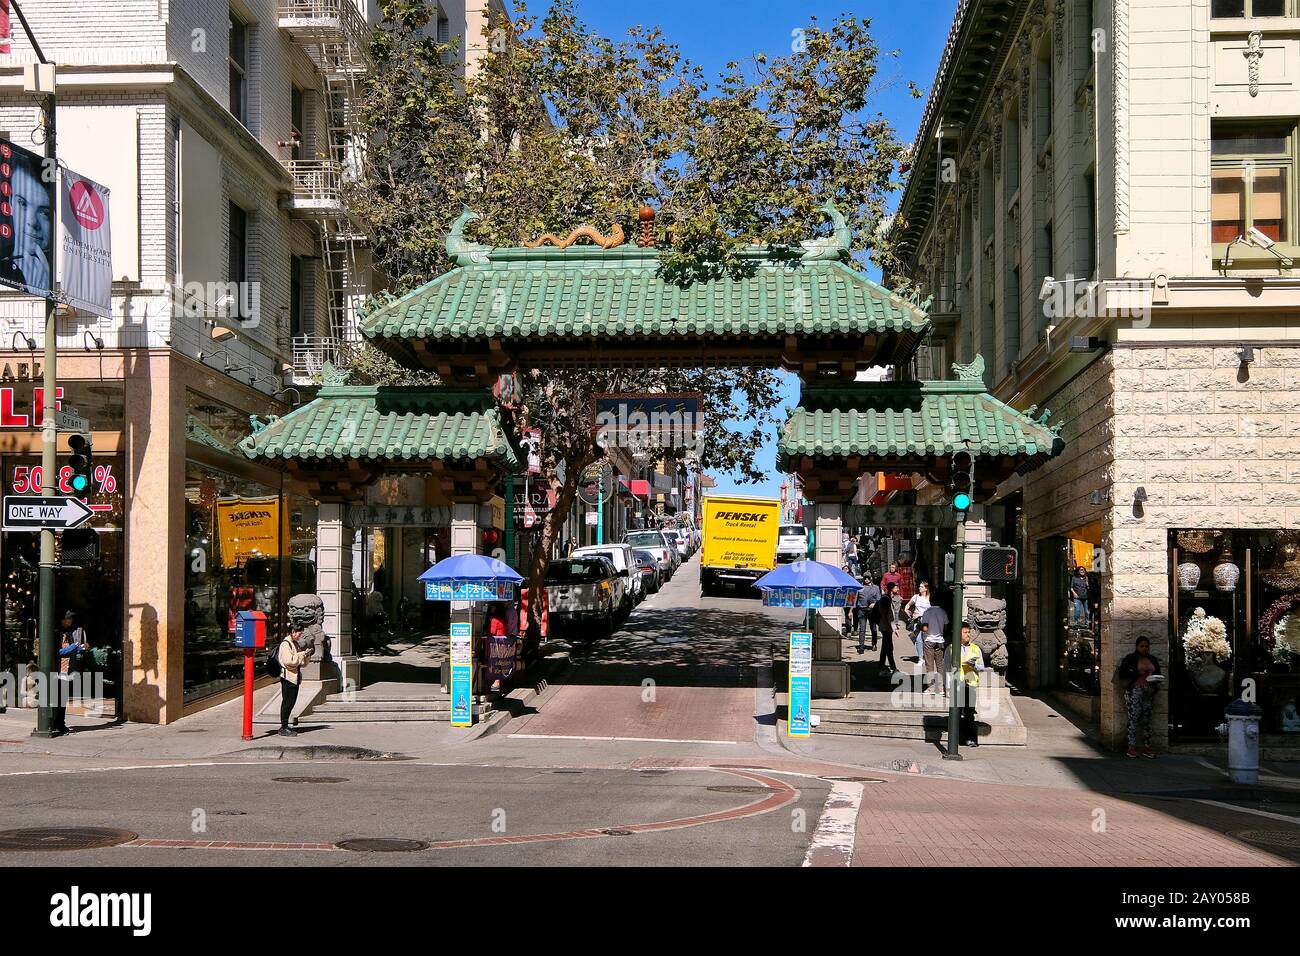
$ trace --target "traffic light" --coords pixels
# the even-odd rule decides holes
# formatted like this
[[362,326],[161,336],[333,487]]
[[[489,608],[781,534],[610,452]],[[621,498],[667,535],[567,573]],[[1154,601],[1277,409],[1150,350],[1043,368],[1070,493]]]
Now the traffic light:
[[953,508],[958,512],[965,512],[969,510],[973,502],[975,456],[971,452],[962,450],[952,455],[948,488]]
[[1014,582],[1018,576],[1018,553],[1017,548],[994,546],[981,549],[979,561],[979,578],[986,582]]
[[90,435],[74,434],[69,437],[68,441],[71,452],[68,462],[72,472],[68,483],[76,495],[84,495],[90,491],[93,471],[93,451]]

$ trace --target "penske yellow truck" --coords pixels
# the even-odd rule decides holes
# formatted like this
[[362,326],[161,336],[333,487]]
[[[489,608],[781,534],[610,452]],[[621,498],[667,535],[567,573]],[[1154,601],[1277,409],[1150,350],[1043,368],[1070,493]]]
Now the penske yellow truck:
[[778,534],[780,523],[780,501],[775,499],[728,496],[704,497],[702,504],[702,549],[700,579],[702,595],[707,596],[720,593],[726,587],[738,588],[745,594],[757,594],[751,587],[754,581],[775,567]]

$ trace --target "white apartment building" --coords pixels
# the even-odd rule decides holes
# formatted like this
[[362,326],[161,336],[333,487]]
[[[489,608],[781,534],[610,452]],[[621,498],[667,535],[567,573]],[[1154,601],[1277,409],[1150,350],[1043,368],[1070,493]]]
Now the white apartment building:
[[[356,307],[383,278],[372,274],[366,240],[344,211],[339,190],[345,176],[362,174],[352,106],[370,70],[367,43],[380,15],[378,0],[129,0],[96,4],[63,0],[27,0],[21,5],[43,51],[58,69],[57,137],[59,162],[111,189],[113,317],[59,319],[59,378],[62,400],[91,422],[95,453],[114,480],[96,489],[112,508],[96,518],[102,554],[93,567],[61,570],[57,602],[93,616],[100,643],[120,651],[121,705],[130,719],[166,722],[231,695],[239,677],[227,626],[236,610],[258,607],[279,618],[289,595],[314,589],[315,504],[279,474],[253,467],[233,447],[250,429],[250,417],[282,413],[305,398],[313,375],[355,334]],[[0,366],[18,412],[31,407],[43,341],[43,301],[0,290]],[[32,625],[37,598],[26,552],[32,537],[6,533],[0,541],[4,614],[1,668],[19,667],[35,656]],[[23,91],[22,67],[36,58],[14,15],[12,53],[0,57],[0,134],[40,153],[38,103]],[[496,0],[438,0],[433,25],[442,37],[462,36],[462,68],[481,54],[483,19],[501,7]],[[40,431],[18,417],[0,427],[0,468],[8,494],[39,456]]]
[[[1139,636],[1147,636],[1169,679],[1156,696],[1156,745],[1217,746],[1214,730],[1229,699],[1243,692],[1264,707],[1265,750],[1300,742],[1294,711],[1300,688],[1300,658],[1288,652],[1300,611],[1300,235],[1297,231],[1297,173],[1300,113],[1300,4],[1295,0],[961,0],[924,115],[896,228],[906,273],[929,296],[937,332],[916,371],[926,377],[947,377],[949,364],[982,358],[991,394],[1020,409],[1033,406],[1059,428],[1066,450],[1037,472],[989,490],[992,537],[1021,548],[1023,578],[1008,589],[1014,684],[1052,695],[1112,745],[1124,746],[1128,722],[1113,672]],[[1190,653],[1183,640],[1199,608],[1224,622],[1230,657]]]

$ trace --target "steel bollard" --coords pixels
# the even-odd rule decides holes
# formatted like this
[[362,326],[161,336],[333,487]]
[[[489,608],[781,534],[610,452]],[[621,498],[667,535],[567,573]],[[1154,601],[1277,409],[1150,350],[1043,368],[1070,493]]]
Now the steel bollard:
[[1256,704],[1237,699],[1230,704],[1225,712],[1225,722],[1216,729],[1228,738],[1228,768],[1230,781],[1239,784],[1257,784],[1259,779],[1260,735],[1260,720],[1263,712]]

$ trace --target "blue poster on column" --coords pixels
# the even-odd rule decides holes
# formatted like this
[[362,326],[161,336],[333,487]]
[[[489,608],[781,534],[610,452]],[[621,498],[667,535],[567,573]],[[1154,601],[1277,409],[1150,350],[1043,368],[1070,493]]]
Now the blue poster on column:
[[449,657],[451,668],[450,692],[451,698],[450,725],[457,727],[468,727],[472,725],[472,635],[471,624],[467,622],[453,622],[451,626]]
[[789,737],[809,737],[811,732],[810,713],[811,703],[812,647],[812,632],[791,632],[789,651],[789,677],[787,731]]

